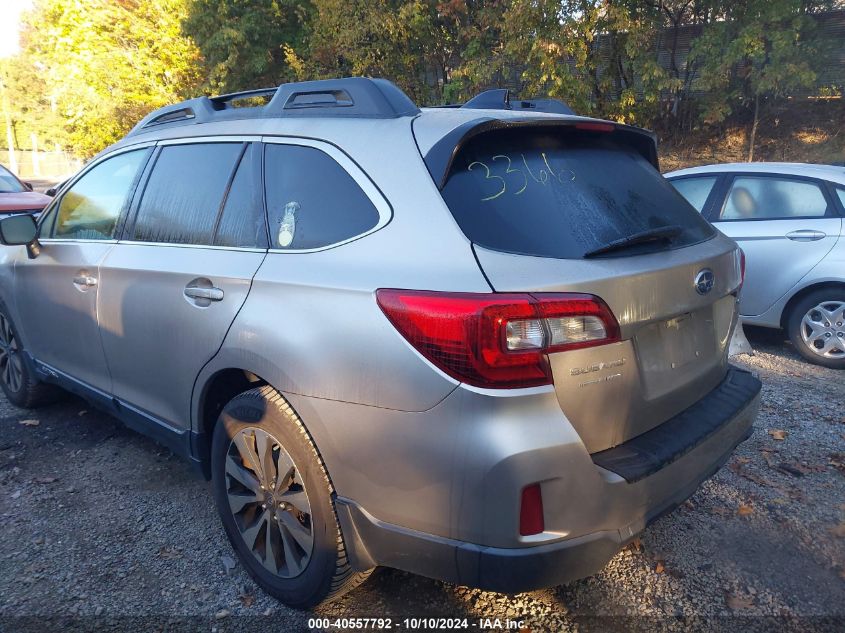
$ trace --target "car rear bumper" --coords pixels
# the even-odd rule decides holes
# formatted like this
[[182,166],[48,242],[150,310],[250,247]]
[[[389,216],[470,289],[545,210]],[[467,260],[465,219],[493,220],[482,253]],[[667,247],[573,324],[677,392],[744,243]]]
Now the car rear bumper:
[[[562,584],[598,572],[615,553],[653,521],[672,510],[695,492],[700,484],[715,473],[727,460],[737,445],[749,437],[759,405],[760,382],[747,372],[732,368],[722,385],[701,401],[655,430],[665,427],[663,435],[625,443],[615,455],[594,456],[595,467],[607,482],[608,502],[625,507],[625,511],[610,511],[610,515],[626,518],[611,529],[602,529],[579,536],[523,547],[489,547],[426,533],[381,521],[349,499],[337,497],[337,510],[352,563],[359,570],[378,565],[392,567],[453,583],[508,593],[515,593]],[[549,497],[544,487],[544,505],[566,504],[566,499]],[[621,475],[607,469],[620,466]]]

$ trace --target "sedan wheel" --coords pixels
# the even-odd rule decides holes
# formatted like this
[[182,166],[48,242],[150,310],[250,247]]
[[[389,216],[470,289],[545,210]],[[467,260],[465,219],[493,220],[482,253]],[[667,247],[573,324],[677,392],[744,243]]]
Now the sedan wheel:
[[845,358],[845,301],[825,301],[814,306],[807,311],[801,321],[801,338],[809,351],[824,358],[836,360]]

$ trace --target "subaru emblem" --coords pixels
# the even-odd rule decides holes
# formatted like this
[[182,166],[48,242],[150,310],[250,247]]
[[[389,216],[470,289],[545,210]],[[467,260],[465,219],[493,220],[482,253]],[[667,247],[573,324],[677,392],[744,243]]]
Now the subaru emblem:
[[696,276],[694,282],[695,288],[698,294],[705,295],[709,293],[713,288],[715,280],[715,276],[712,270],[708,268],[706,268],[699,271]]

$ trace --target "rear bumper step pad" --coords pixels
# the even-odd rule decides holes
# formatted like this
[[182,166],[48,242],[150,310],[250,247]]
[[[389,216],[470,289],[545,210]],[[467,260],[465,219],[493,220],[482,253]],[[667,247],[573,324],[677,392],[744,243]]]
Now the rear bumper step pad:
[[591,458],[595,464],[622,477],[632,483],[651,475],[675,461],[696,447],[727,424],[758,395],[762,386],[760,380],[745,370],[730,365],[726,378],[707,395],[687,409],[653,429],[615,447],[592,454]]

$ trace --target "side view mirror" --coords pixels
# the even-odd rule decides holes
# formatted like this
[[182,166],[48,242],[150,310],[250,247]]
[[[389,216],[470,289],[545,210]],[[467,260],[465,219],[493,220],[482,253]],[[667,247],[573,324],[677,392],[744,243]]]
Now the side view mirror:
[[37,239],[38,229],[35,219],[32,215],[28,214],[11,215],[0,220],[0,243],[7,245],[27,245],[28,256],[32,259],[40,253],[40,245]]
[[58,191],[58,187],[51,187],[45,191],[45,195],[46,195],[50,197],[55,197],[55,196]]
[[29,191],[33,191],[33,187],[32,183],[28,182],[24,182],[23,184],[25,188]]

